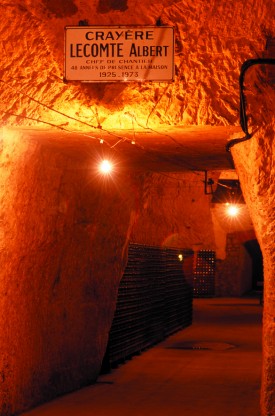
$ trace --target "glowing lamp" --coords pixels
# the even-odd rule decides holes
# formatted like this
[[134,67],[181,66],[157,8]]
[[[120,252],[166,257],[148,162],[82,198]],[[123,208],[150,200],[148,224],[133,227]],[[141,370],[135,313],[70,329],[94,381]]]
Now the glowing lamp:
[[238,216],[239,212],[239,208],[235,205],[229,204],[227,206],[227,213],[230,217],[234,217]]
[[109,161],[105,159],[106,160],[102,160],[99,166],[99,169],[102,174],[110,174],[113,168],[112,163]]

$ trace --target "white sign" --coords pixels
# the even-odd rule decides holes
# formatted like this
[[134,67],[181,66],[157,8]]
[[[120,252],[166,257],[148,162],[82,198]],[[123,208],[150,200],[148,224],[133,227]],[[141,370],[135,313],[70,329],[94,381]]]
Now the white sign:
[[138,81],[173,81],[174,77],[174,32],[173,27],[166,26],[75,26],[67,26],[65,30],[65,81],[108,82],[123,81],[121,82]]

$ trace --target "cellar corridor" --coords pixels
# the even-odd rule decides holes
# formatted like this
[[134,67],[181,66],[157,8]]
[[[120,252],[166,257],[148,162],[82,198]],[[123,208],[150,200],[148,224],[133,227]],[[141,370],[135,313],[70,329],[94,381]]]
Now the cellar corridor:
[[260,412],[261,348],[262,318],[262,308],[258,298],[252,295],[239,298],[198,298],[193,300],[193,325],[172,335],[162,342],[130,360],[109,373],[101,375],[95,384],[57,399],[25,413],[24,416],[165,416],[171,413],[175,416],[190,415],[211,416],[215,415],[238,416],[259,416]]

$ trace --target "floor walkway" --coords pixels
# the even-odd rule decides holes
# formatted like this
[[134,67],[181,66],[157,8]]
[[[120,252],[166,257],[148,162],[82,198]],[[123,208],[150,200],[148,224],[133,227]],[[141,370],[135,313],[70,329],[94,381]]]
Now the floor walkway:
[[194,299],[194,322],[192,326],[183,330],[169,338],[106,375],[100,376],[96,384],[48,403],[24,414],[24,416],[172,416],[259,416],[261,365],[261,335],[262,307],[256,298],[215,298],[211,299]]

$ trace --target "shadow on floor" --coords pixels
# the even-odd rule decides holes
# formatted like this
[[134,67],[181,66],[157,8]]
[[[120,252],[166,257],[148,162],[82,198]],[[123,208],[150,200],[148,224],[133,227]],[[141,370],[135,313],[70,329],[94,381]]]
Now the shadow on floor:
[[25,413],[24,416],[164,416],[170,415],[177,416],[260,416],[261,340],[262,307],[257,298],[226,298],[194,299],[194,321],[193,325],[171,336],[161,343],[129,361],[109,374],[101,375],[96,384],[65,396]]

